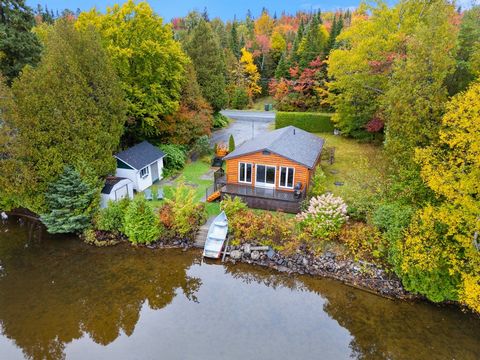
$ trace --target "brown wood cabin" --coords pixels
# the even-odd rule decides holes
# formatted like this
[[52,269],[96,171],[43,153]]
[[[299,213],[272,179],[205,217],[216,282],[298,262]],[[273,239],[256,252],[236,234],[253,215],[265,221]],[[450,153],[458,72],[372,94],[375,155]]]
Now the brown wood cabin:
[[231,153],[224,157],[226,164],[226,175],[224,179],[225,184],[220,189],[222,198],[227,195],[241,197],[250,207],[271,210],[275,210],[295,213],[299,212],[301,203],[304,199],[316,168],[320,162],[324,139],[292,126],[288,126],[259,136],[241,145]]

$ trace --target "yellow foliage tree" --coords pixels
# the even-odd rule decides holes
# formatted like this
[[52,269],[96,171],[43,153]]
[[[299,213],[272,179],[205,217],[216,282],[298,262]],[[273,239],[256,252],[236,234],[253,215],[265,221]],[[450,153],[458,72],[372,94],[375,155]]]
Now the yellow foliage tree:
[[260,79],[260,75],[258,71],[257,67],[254,63],[253,55],[249,51],[244,48],[241,49],[242,54],[240,62],[242,69],[245,86],[250,100],[252,100],[255,95],[261,93],[261,88],[259,84]]
[[[422,167],[421,174],[424,181],[436,194],[440,204],[430,205],[419,211],[407,234],[402,269],[406,275],[407,283],[414,290],[418,290],[434,300],[439,301],[449,299],[459,300],[475,311],[480,312],[480,101],[480,81],[476,81],[465,93],[455,96],[447,107],[447,112],[443,118],[438,142],[424,149],[417,149],[416,158]],[[433,275],[431,283],[424,279],[428,274]]]

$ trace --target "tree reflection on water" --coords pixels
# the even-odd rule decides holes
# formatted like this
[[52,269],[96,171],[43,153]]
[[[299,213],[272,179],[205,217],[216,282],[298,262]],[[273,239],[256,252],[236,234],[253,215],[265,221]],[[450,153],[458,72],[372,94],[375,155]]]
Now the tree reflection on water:
[[25,244],[25,232],[28,227],[9,226],[7,232],[0,232],[0,259],[3,271],[0,281],[0,322],[4,335],[14,341],[23,351],[26,357],[36,359],[64,359],[64,348],[66,344],[87,334],[98,344],[106,345],[114,341],[122,332],[129,336],[134,332],[143,305],[147,304],[152,309],[158,310],[170,304],[180,288],[189,300],[196,301],[196,293],[201,285],[200,279],[188,277],[187,269],[194,264],[196,255],[173,250],[166,256],[158,257],[158,252],[144,249],[136,249],[125,246],[98,249],[87,246],[77,240],[43,237],[42,242],[32,239]]

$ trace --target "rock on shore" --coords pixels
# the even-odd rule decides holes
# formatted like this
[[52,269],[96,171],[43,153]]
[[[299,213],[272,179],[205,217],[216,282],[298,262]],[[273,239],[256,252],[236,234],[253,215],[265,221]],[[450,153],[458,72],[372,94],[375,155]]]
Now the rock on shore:
[[320,256],[314,256],[310,254],[299,253],[289,256],[285,256],[277,252],[269,251],[263,247],[256,247],[250,244],[234,247],[230,247],[230,256],[226,260],[235,263],[237,261],[266,267],[290,274],[306,274],[314,276],[321,276],[338,280],[348,285],[370,291],[389,298],[414,299],[414,295],[407,292],[403,287],[399,279],[374,264],[348,259],[337,258],[336,254],[328,251]]

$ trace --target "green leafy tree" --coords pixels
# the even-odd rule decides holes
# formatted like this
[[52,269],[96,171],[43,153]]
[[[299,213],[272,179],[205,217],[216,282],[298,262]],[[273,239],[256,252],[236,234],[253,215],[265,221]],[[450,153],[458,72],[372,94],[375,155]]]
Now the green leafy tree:
[[419,175],[419,167],[414,158],[415,148],[429,145],[437,139],[439,127],[448,97],[445,81],[447,77],[454,69],[454,63],[456,31],[450,20],[454,14],[454,7],[450,4],[440,0],[431,3],[429,7],[424,10],[422,21],[417,23],[415,29],[406,44],[406,56],[397,60],[394,65],[393,74],[389,88],[382,98],[382,106],[387,118],[385,147],[391,162],[395,184],[394,185],[395,197],[405,197],[416,205],[429,198],[430,194]]
[[137,196],[130,204],[127,209],[125,215],[124,226],[125,234],[133,244],[141,244],[145,243],[148,244],[158,239],[161,233],[161,229],[158,218],[155,213],[151,205],[147,202],[143,196]]
[[90,226],[91,220],[93,215],[97,209],[98,202],[94,198],[99,197],[99,193],[98,189],[93,188],[87,184],[73,167],[67,166],[57,180],[50,185],[45,196],[46,206],[46,211],[41,216],[41,220],[45,225],[49,233],[80,233]]
[[480,82],[476,81],[465,93],[460,93],[448,104],[446,113],[442,120],[438,141],[425,148],[417,150],[416,158],[421,165],[421,177],[435,193],[437,200],[435,204],[431,204],[418,211],[414,220],[408,230],[403,253],[402,278],[407,288],[425,295],[433,301],[460,300],[475,311],[480,312],[480,240],[478,235],[480,231],[480,204],[479,200],[480,152]]
[[447,78],[447,83],[450,95],[453,95],[466,89],[471,82],[476,78],[476,69],[480,67],[480,5],[477,5],[468,10],[463,13],[458,38],[458,50],[456,56],[456,68],[454,73]]
[[40,55],[42,48],[40,43],[36,35],[31,30],[35,23],[34,15],[32,9],[26,5],[24,0],[2,0],[0,3],[0,71],[7,80],[9,84],[18,76],[25,65],[36,65],[40,59]]
[[183,80],[187,58],[183,52],[179,43],[173,39],[173,35],[170,25],[164,25],[161,17],[155,14],[147,2],[136,3],[132,0],[128,0],[122,6],[116,5],[108,9],[104,15],[94,9],[89,12],[80,14],[76,24],[78,28],[88,30],[93,27],[99,30],[108,53],[119,75],[128,105],[128,133],[134,142],[136,138],[156,136],[163,116],[171,114],[178,110]]
[[85,32],[76,30],[71,21],[58,20],[45,39],[45,50],[41,61],[36,68],[26,68],[20,78],[14,81],[10,95],[1,104],[6,128],[14,129],[15,135],[10,137],[5,149],[7,156],[0,157],[0,187],[11,199],[15,199],[17,206],[22,206],[40,214],[45,211],[44,195],[49,185],[63,172],[66,165],[71,165],[78,169],[82,163],[86,164],[95,178],[103,177],[115,170],[115,161],[111,155],[117,149],[125,118],[123,98],[119,81],[100,42],[98,35],[93,31]]
[[218,39],[213,32],[210,24],[203,20],[201,20],[198,25],[194,28],[190,37],[185,46],[185,48],[193,63],[197,74],[198,82],[202,90],[203,97],[210,103],[214,111],[218,112],[226,105],[228,100],[226,90],[226,83],[225,74],[226,70],[223,52],[220,47]]
[[200,86],[197,81],[196,73],[191,62],[186,67],[185,78],[182,85],[182,95],[178,111],[171,115],[165,116],[159,125],[160,137],[164,142],[185,145],[189,145],[195,142],[199,138],[206,135],[210,135],[211,129],[213,126],[213,121],[212,110],[210,106],[203,97]]

